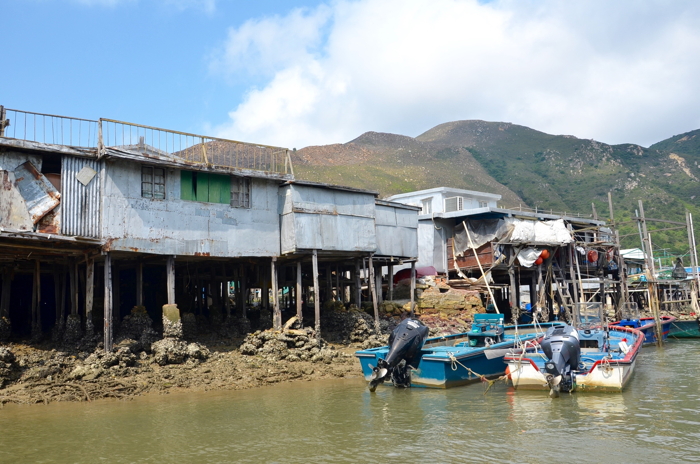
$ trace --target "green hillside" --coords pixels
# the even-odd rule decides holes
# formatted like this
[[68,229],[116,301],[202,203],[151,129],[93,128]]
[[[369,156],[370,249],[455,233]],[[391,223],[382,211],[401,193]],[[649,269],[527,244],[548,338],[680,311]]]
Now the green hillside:
[[[693,214],[696,230],[700,231],[700,130],[672,137],[647,148],[631,144],[611,145],[567,135],[552,135],[514,124],[482,121],[458,121],[439,125],[415,138],[398,135],[369,132],[346,144],[306,148],[299,151],[295,164],[296,177],[380,191],[383,196],[415,190],[444,186],[502,194],[504,207],[514,207],[522,204],[543,209],[590,214],[594,203],[599,218],[609,219],[608,192],[612,193],[615,218],[618,222],[632,219],[642,199],[646,217],[684,222],[686,209]],[[649,226],[655,248],[665,248],[678,256],[688,251],[686,230],[657,231],[670,225],[657,223]],[[623,240],[623,247],[639,247],[636,223],[621,226],[621,234],[630,236]]]

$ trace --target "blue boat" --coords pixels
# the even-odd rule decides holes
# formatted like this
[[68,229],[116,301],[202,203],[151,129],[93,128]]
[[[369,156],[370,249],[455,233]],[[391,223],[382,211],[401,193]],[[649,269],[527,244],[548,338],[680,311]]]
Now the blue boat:
[[[621,310],[623,319],[611,323],[610,326],[628,327],[636,329],[643,333],[645,337],[643,345],[656,344],[657,340],[656,323],[654,317],[641,317],[636,303],[625,303]],[[677,319],[672,316],[661,316],[662,340],[665,341],[670,333],[672,325]]]
[[[487,377],[494,377],[504,374],[506,365],[503,360],[506,354],[518,353],[526,343],[541,338],[551,325],[565,325],[559,322],[518,326],[504,326],[504,316],[500,314],[475,314],[471,330],[469,332],[446,336],[430,338],[425,341],[421,350],[419,359],[410,370],[410,387],[447,388],[463,385]],[[355,353],[361,364],[365,379],[371,382],[376,376],[375,372],[379,359],[384,359],[390,351],[389,345],[383,347],[361,350]]]

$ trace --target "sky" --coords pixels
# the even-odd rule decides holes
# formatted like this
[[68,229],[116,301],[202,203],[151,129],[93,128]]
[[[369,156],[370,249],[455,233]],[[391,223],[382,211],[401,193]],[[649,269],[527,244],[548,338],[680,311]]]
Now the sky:
[[356,1],[266,0],[0,0],[2,47],[0,71],[0,105],[13,109],[90,119],[105,118],[230,139],[291,148],[347,142],[368,131],[387,132],[415,137],[443,122],[473,119],[510,122],[552,134],[564,134],[611,144],[633,143],[645,146],[700,127],[700,3],[696,0],[586,0],[360,0]]

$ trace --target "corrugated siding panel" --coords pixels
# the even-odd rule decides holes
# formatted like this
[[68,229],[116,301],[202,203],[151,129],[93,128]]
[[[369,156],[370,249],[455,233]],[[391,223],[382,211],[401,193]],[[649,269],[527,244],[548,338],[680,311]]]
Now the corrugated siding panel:
[[[64,156],[62,162],[62,170],[61,181],[62,192],[61,210],[62,218],[61,233],[67,235],[100,238],[100,219],[101,163],[96,160],[80,158],[69,156]],[[83,185],[75,176],[86,166],[92,169],[97,173],[87,185]]]

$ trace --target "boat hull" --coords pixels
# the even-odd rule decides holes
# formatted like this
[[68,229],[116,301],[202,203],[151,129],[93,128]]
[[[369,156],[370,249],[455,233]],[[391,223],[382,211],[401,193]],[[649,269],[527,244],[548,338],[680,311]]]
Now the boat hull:
[[696,320],[690,320],[680,321],[676,320],[671,324],[669,334],[670,338],[700,338],[700,321]]
[[[508,354],[519,354],[519,346],[529,341],[533,341],[543,336],[545,330],[553,324],[541,324],[539,329],[527,330],[533,326],[521,327],[517,336],[510,334],[506,335],[504,341],[485,347],[472,348],[464,345],[467,333],[428,339],[421,351],[420,361],[411,372],[411,387],[438,388],[450,388],[465,385],[486,378],[493,378],[504,374],[506,366],[503,358]],[[376,366],[378,359],[386,357],[389,347],[384,347],[362,350],[355,353],[360,362],[365,379],[370,382],[373,372],[371,366]]]
[[[583,368],[575,371],[573,391],[603,391],[618,392],[623,390],[633,375],[637,355],[643,343],[644,335],[636,329],[611,326],[610,337],[611,352],[604,352],[596,350],[582,350],[581,357]],[[515,389],[548,391],[550,388],[546,381],[544,365],[547,358],[539,351],[530,353],[524,353],[519,356],[506,356],[505,361],[507,365],[506,372],[509,381]],[[629,344],[629,351],[625,354],[620,352],[617,356],[614,351],[622,340]]]
[[[643,318],[640,318],[638,322],[638,326],[631,326],[643,333],[645,337],[644,343],[645,345],[652,344],[656,344],[657,340],[656,331],[656,326],[654,318],[650,317]],[[676,322],[676,318],[672,316],[661,316],[662,336],[662,340],[666,340],[671,332],[672,325]],[[611,323],[611,326],[622,326],[621,321]],[[697,322],[696,324],[696,330],[697,328]],[[698,336],[700,336],[699,332]]]

